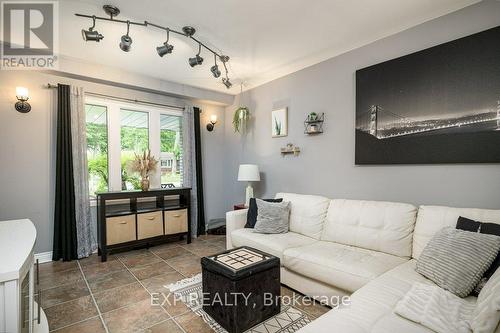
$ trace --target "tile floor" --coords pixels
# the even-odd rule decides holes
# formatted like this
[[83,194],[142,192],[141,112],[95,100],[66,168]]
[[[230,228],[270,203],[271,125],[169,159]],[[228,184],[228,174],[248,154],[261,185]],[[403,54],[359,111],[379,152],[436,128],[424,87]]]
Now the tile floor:
[[[73,332],[86,333],[117,332],[211,333],[210,328],[183,304],[156,306],[151,306],[151,293],[165,292],[164,285],[174,282],[201,272],[200,258],[225,250],[225,236],[202,236],[188,245],[183,242],[164,244],[147,249],[125,252],[109,256],[107,262],[101,263],[97,254],[82,260],[70,262],[51,262],[40,265],[40,284],[42,292],[44,310],[48,318],[50,331],[61,333]],[[315,319],[330,309],[318,304],[314,304],[301,308]],[[282,294],[292,295],[292,290],[282,286]]]

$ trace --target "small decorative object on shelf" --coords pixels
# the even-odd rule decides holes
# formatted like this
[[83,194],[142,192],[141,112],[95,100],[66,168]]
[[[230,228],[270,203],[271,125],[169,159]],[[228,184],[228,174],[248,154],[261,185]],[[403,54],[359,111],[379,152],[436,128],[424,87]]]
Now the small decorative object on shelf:
[[151,156],[151,150],[146,150],[148,151],[144,151],[142,156],[135,154],[135,159],[130,162],[129,167],[130,171],[135,172],[140,174],[141,178],[141,187],[142,191],[148,191],[150,186],[149,176],[155,172],[159,161],[155,159],[154,156]]
[[312,112],[306,117],[308,118],[304,121],[305,131],[304,133],[310,135],[320,134],[324,132],[323,131],[324,113],[318,114],[314,112]]
[[293,154],[294,156],[298,156],[300,152],[300,148],[296,146],[295,147],[292,143],[288,143],[286,146],[286,147],[281,148],[281,152],[282,156],[284,156],[288,154]]

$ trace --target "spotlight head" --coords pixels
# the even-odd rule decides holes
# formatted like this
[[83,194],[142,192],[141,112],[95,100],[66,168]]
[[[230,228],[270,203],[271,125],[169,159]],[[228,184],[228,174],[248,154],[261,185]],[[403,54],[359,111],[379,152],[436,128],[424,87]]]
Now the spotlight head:
[[86,41],[92,41],[99,42],[105,37],[101,34],[97,32],[99,31],[95,31],[91,29],[88,30],[82,29],[82,36],[85,42]]
[[174,46],[170,44],[167,43],[169,42],[165,42],[163,45],[156,48],[157,52],[160,57],[163,57],[164,55],[172,53]]
[[221,71],[219,69],[217,64],[215,64],[215,65],[210,68],[212,69],[210,69],[212,73],[215,78],[219,78],[221,74]]
[[232,83],[230,82],[229,78],[223,78],[222,81],[224,85],[225,85],[227,89],[230,89],[232,87]]
[[200,65],[202,64],[204,59],[201,56],[197,55],[195,57],[191,58],[189,58],[188,62],[191,67],[196,67],[194,66]]
[[120,49],[125,52],[129,52],[130,51],[132,42],[133,42],[131,37],[127,35],[123,35],[121,38],[121,41],[119,45]]

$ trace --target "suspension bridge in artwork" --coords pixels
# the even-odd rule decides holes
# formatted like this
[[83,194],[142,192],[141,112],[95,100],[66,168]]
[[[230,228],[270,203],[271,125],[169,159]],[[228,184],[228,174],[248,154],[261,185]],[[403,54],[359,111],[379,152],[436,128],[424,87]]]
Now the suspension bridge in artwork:
[[386,139],[396,137],[412,135],[429,132],[485,124],[491,122],[491,128],[500,132],[500,100],[498,100],[496,107],[489,110],[467,115],[462,115],[457,117],[420,120],[402,116],[385,109],[379,105],[371,105],[365,112],[356,114],[356,129],[368,133],[378,139]]

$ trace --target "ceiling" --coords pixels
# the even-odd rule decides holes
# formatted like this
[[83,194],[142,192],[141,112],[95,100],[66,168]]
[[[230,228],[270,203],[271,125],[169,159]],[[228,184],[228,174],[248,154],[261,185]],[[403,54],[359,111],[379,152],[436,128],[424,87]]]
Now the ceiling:
[[[256,0],[252,1],[234,0],[140,0],[95,0],[75,1],[65,0],[60,2],[60,49],[62,56],[113,67],[165,80],[233,94],[239,93],[238,83],[244,81],[244,89],[257,86],[353,49],[472,4],[479,0],[301,0]],[[160,59],[155,50],[166,38],[165,32],[149,28],[132,26],[130,32],[134,42],[130,53],[122,52],[118,46],[120,38],[126,30],[124,25],[98,21],[96,29],[106,37],[100,43],[84,42],[81,36],[81,29],[91,26],[91,20],[73,16],[75,12],[105,16],[100,7],[107,3],[117,5],[121,10],[120,19],[141,21],[145,20],[179,30],[186,25],[193,25],[197,30],[196,37],[214,49],[230,56],[230,78],[236,83],[230,91],[211,75],[210,68],[213,64],[213,56],[206,51],[201,54],[205,59],[203,65],[191,69],[186,60],[197,52],[197,45],[192,41],[181,36],[171,35],[171,43],[175,45],[173,53]]]

